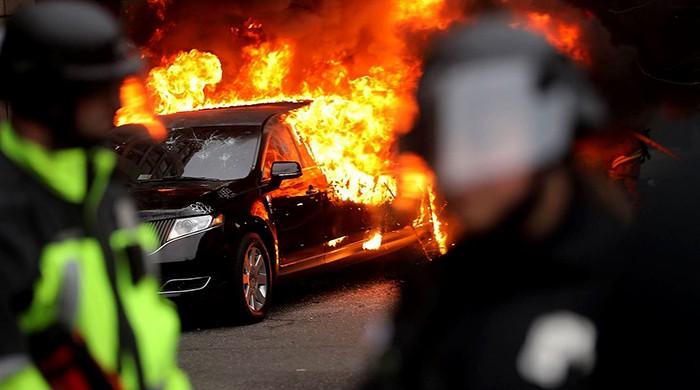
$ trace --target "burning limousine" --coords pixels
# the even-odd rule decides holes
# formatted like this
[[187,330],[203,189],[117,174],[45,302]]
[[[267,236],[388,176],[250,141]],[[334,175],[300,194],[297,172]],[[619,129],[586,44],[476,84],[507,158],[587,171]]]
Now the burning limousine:
[[158,144],[142,138],[115,139],[115,149],[121,157],[120,167],[131,180],[133,193],[143,220],[152,224],[160,240],[160,246],[153,254],[161,266],[161,294],[174,298],[209,293],[230,303],[230,310],[250,322],[264,318],[269,306],[274,284],[281,277],[341,260],[362,260],[419,243],[424,247],[431,236],[430,223],[401,222],[402,218],[393,218],[390,206],[372,206],[336,199],[334,188],[314,159],[308,148],[282,119],[285,114],[308,103],[276,103],[178,113],[160,117],[168,131],[167,141]]

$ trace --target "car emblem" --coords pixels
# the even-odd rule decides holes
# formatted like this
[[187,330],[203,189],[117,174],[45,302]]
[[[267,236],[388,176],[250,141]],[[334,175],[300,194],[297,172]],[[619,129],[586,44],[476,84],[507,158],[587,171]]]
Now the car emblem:
[[189,207],[193,210],[200,213],[207,214],[211,213],[212,212],[212,208],[211,207],[200,202],[196,202],[196,203],[190,205]]

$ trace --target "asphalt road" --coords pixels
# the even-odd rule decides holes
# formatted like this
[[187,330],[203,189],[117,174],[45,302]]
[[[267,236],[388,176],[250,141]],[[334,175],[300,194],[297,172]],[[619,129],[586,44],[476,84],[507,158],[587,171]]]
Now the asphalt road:
[[419,260],[418,255],[403,253],[342,268],[313,273],[289,281],[275,290],[275,302],[266,320],[254,325],[226,325],[215,319],[202,320],[202,316],[187,312],[183,313],[186,328],[181,341],[180,363],[189,374],[195,389],[353,389],[361,382],[368,362],[381,338],[378,324],[389,316],[405,276]]

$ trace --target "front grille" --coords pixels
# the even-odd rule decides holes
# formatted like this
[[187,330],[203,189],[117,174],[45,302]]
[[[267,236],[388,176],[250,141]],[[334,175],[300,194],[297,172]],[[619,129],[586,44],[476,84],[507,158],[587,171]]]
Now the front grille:
[[176,219],[166,219],[162,220],[153,221],[149,222],[153,227],[158,237],[160,244],[161,245],[165,244],[172,228],[175,223]]

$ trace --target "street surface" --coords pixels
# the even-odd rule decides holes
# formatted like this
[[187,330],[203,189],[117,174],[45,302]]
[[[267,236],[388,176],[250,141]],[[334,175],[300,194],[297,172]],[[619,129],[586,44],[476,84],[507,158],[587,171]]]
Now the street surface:
[[275,291],[275,302],[266,320],[258,324],[244,326],[224,325],[198,320],[192,323],[192,313],[186,313],[185,326],[180,349],[180,363],[189,374],[195,389],[352,389],[362,381],[367,363],[371,355],[377,334],[377,322],[389,315],[398,296],[404,273],[416,264],[416,259],[403,253],[343,268],[314,273],[289,281]]

